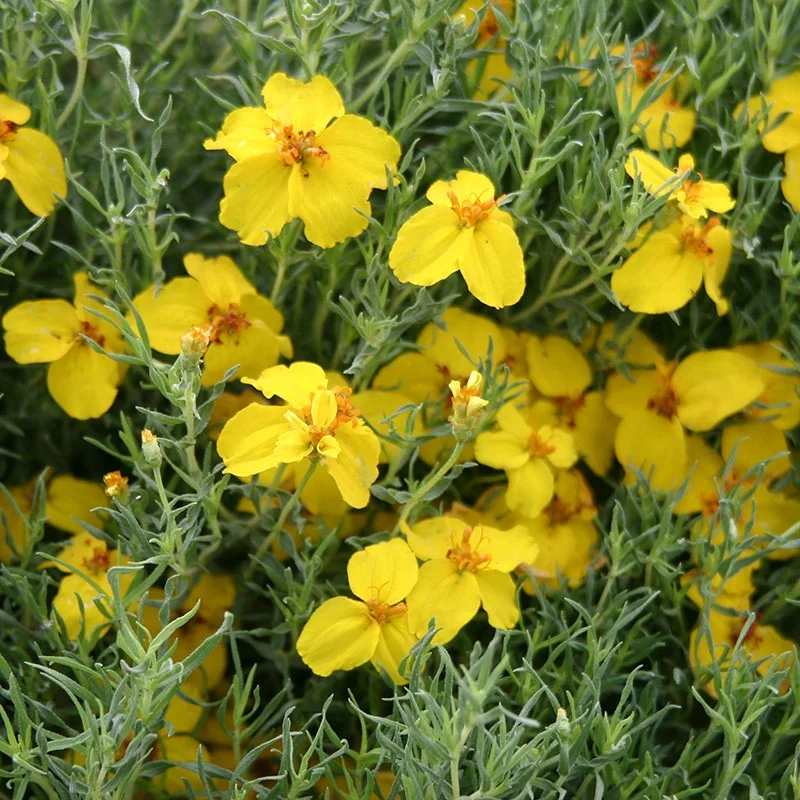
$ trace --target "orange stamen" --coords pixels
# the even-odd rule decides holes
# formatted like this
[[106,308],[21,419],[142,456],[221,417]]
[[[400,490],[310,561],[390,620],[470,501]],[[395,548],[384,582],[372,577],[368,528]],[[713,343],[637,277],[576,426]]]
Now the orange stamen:
[[212,343],[219,344],[223,343],[221,337],[223,333],[236,336],[243,330],[251,326],[251,322],[247,318],[245,314],[239,310],[239,306],[234,303],[230,303],[227,310],[222,310],[216,305],[210,306],[206,313],[211,327],[209,338]]
[[267,128],[266,132],[269,137],[276,141],[278,145],[276,154],[286,165],[290,167],[296,164],[302,164],[306,158],[313,157],[319,158],[322,165],[331,156],[323,147],[316,145],[316,133],[313,129],[307,132],[299,131],[295,133],[292,125],[282,125],[276,121],[271,128]]
[[529,451],[532,456],[537,457],[544,457],[556,451],[556,447],[544,441],[534,432],[531,437],[529,444]]
[[450,190],[447,195],[451,202],[452,209],[461,221],[461,227],[473,227],[481,222],[489,219],[491,213],[504,196],[494,199],[479,201],[476,196],[474,200],[465,200],[460,202],[455,192]]
[[366,603],[369,615],[379,624],[383,624],[392,618],[406,613],[407,607],[406,603],[402,602],[392,606],[378,603],[377,599],[369,599]]
[[479,555],[472,547],[470,542],[470,538],[474,530],[471,526],[467,526],[464,530],[460,541],[456,542],[451,535],[451,541],[454,545],[447,552],[446,557],[453,562],[460,571],[468,571],[474,573],[480,568],[489,564],[492,557],[488,554]]
[[0,141],[11,138],[17,130],[19,126],[14,122],[7,120],[0,120]]
[[656,365],[657,377],[657,384],[656,393],[648,401],[648,409],[654,411],[661,416],[671,420],[676,415],[678,407],[678,399],[672,380],[677,365],[675,361]]
[[79,333],[96,342],[99,346],[103,347],[105,342],[105,337],[99,333],[97,326],[85,321],[81,321],[79,324]]
[[586,400],[583,394],[578,394],[573,396],[557,396],[552,399],[556,407],[561,422],[568,428],[575,428],[576,424],[576,415],[579,410],[584,407]]

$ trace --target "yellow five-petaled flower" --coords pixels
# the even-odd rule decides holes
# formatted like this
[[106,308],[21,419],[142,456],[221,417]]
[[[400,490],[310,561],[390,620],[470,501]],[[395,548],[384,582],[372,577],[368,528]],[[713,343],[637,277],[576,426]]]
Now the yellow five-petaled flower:
[[303,220],[307,240],[325,249],[362,232],[367,226],[371,209],[369,198],[373,188],[387,189],[387,166],[390,173],[396,172],[401,150],[396,140],[364,118],[345,113],[342,97],[327,77],[318,75],[305,84],[278,72],[266,82],[262,90],[265,108],[243,107],[228,114],[216,138],[207,140],[204,145],[209,150],[223,149],[237,161],[223,179],[225,195],[220,206],[220,222],[238,233],[242,243],[261,246],[270,237],[277,237],[286,223],[295,218]]

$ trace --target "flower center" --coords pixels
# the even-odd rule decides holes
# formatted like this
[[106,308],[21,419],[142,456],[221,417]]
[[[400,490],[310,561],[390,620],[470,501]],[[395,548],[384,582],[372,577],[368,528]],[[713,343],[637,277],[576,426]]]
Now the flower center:
[[337,428],[349,421],[357,425],[360,420],[360,412],[353,404],[350,399],[352,388],[335,386],[329,390],[334,396],[337,408],[336,415],[328,425],[320,425],[315,423],[312,412],[312,408],[315,392],[310,395],[309,404],[302,409],[303,418],[308,426],[308,434],[315,449],[324,436],[334,436]]
[[316,145],[316,132],[312,130],[295,132],[292,125],[283,125],[276,120],[271,128],[266,129],[267,135],[277,143],[276,155],[289,167],[300,164],[308,157],[318,157],[321,163],[330,158],[329,153],[323,147]]
[[9,120],[0,120],[0,141],[12,138],[19,126],[15,123]]
[[555,497],[543,511],[548,516],[551,527],[567,523],[575,516],[576,510],[573,506],[560,498]]
[[671,420],[677,412],[678,406],[678,399],[672,380],[677,365],[675,361],[656,365],[657,374],[657,385],[655,394],[648,401],[647,408],[654,411],[661,416]]
[[[709,244],[707,238],[708,233],[720,223],[719,217],[712,217],[701,230],[692,226],[685,228],[681,235],[681,245],[684,251],[689,250],[698,258],[703,259],[707,259],[713,263],[714,259],[714,250]],[[687,191],[687,200],[690,200],[690,195]],[[699,184],[694,184],[694,186],[699,186]]]
[[379,603],[378,600],[373,598],[368,600],[366,603],[369,615],[379,624],[384,624],[392,618],[400,616],[407,611],[407,604],[402,602],[392,606],[387,604]]
[[529,451],[532,457],[545,457],[555,452],[556,447],[546,441],[535,431],[531,436],[529,443]]
[[83,567],[95,574],[107,571],[110,565],[110,555],[106,550],[99,548],[94,548],[92,557],[83,559]]
[[103,347],[105,342],[105,337],[99,333],[97,326],[85,321],[81,321],[79,324],[79,334],[91,339],[97,343],[101,347]]
[[559,419],[567,428],[575,428],[576,424],[576,414],[585,405],[586,401],[583,394],[578,394],[573,396],[557,396],[551,399],[556,407]]
[[209,336],[211,343],[219,344],[223,343],[221,337],[223,333],[236,336],[243,330],[251,326],[251,322],[247,320],[246,315],[240,311],[237,304],[231,303],[225,311],[214,305],[210,306],[207,313],[211,329]]
[[469,541],[474,530],[471,526],[467,526],[464,530],[460,541],[456,541],[451,537],[453,545],[447,552],[446,557],[455,564],[459,571],[468,571],[474,573],[480,568],[488,565],[491,560],[491,556],[487,553],[482,555],[476,552]]
[[658,76],[658,70],[654,67],[658,56],[658,50],[652,45],[647,47],[641,42],[632,52],[632,57],[631,62],[636,72],[637,81],[644,83],[650,83]]
[[488,219],[491,213],[503,197],[487,200],[481,202],[473,194],[474,199],[468,199],[460,202],[455,192],[451,190],[447,195],[451,202],[452,209],[459,218],[461,227],[473,227],[482,222]]
[[[759,623],[757,614],[757,618],[752,623],[744,637],[743,641],[743,645],[755,648],[759,647],[763,641],[763,637],[760,631]],[[728,641],[732,648],[735,646],[745,625],[743,620],[741,624],[731,628],[729,632]]]

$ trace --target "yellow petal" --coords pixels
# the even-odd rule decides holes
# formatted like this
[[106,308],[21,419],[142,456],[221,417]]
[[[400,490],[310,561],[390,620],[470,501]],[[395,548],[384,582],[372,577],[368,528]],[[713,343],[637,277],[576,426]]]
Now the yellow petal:
[[764,381],[758,367],[747,357],[728,350],[710,350],[691,354],[679,364],[673,378],[673,383],[678,399],[678,415],[684,426],[692,430],[703,431],[709,430],[726,417],[741,410],[760,395],[764,387]]
[[58,475],[49,482],[47,490],[46,515],[49,523],[55,527],[77,535],[82,534],[86,531],[80,522],[84,522],[102,529],[104,517],[93,513],[92,509],[109,507],[110,503],[100,483],[76,478],[69,475]]
[[236,596],[236,584],[232,575],[204,573],[199,578],[180,607],[185,610],[191,610],[199,599],[201,601],[200,614],[207,623],[213,626],[218,626],[222,624],[225,612],[233,608]]
[[223,183],[225,195],[220,204],[220,223],[237,232],[243,244],[258,246],[266,243],[268,237],[276,238],[292,216],[289,209],[289,183],[293,168],[288,166],[273,153],[248,158],[233,165],[226,174]]
[[[282,314],[269,299],[256,294],[242,295],[239,304],[241,310],[251,322],[259,320],[277,334],[281,331],[284,321]],[[291,343],[286,340],[281,344],[283,356],[291,357]],[[288,343],[289,353],[284,352]]]
[[404,614],[388,618],[380,627],[380,634],[376,648],[371,661],[376,668],[383,668],[397,684],[404,685],[407,681],[399,672],[400,662],[408,655],[411,649],[419,639],[411,633],[408,624],[408,614]]
[[620,422],[615,439],[615,449],[618,460],[627,471],[639,470],[647,478],[652,489],[660,491],[670,491],[676,489],[686,475],[686,443],[684,433],[679,419],[675,416],[670,420],[650,410],[639,410],[626,415]]
[[81,420],[100,417],[110,408],[116,398],[120,377],[120,373],[117,363],[106,355],[96,352],[86,342],[80,341],[74,344],[64,356],[50,364],[47,375],[47,384],[49,392],[58,405],[71,417]]
[[273,122],[263,108],[243,107],[234,110],[226,116],[221,129],[214,139],[207,139],[204,143],[205,150],[224,150],[238,162],[251,157],[275,151],[277,142],[267,134],[272,128]]
[[102,632],[110,624],[110,620],[103,612],[98,604],[99,601],[108,612],[112,611],[111,602],[112,593],[111,587],[105,574],[94,576],[95,583],[100,586],[102,593],[78,574],[71,574],[63,577],[59,585],[59,589],[53,601],[53,609],[64,622],[68,636],[72,641],[77,641],[83,624],[87,640],[92,638],[96,632]]
[[508,486],[505,497],[509,508],[529,517],[537,517],[551,500],[554,492],[554,475],[543,458],[533,458],[520,468],[508,471]]
[[[691,138],[696,122],[696,112],[692,109],[678,105],[674,99],[672,92],[668,90],[652,103],[641,111],[637,121],[640,124],[632,126],[635,132],[644,127],[645,139],[649,148],[655,150],[683,147]],[[662,124],[664,129],[662,134]]]
[[[508,573],[514,570],[520,563],[533,563],[537,557],[539,548],[524,525],[519,524],[506,528],[499,528],[483,524],[475,526],[474,530],[470,537],[470,544],[477,554],[490,556],[485,571],[492,571],[500,573]],[[476,574],[483,573],[480,568]]]
[[539,392],[547,397],[570,396],[582,393],[589,385],[592,379],[591,369],[587,360],[574,344],[564,337],[552,335],[542,338],[531,336],[526,338],[525,351],[532,383]]
[[489,624],[496,628],[505,630],[513,628],[517,624],[520,614],[516,601],[516,592],[513,580],[508,573],[491,570],[479,570],[475,575],[480,595],[481,603],[489,618]]
[[176,355],[181,352],[180,338],[193,327],[207,324],[209,320],[208,311],[212,301],[194,278],[179,277],[164,285],[159,293],[155,294],[155,286],[149,287],[135,297],[133,302],[144,323],[152,348],[167,355]]
[[475,201],[481,202],[495,198],[495,189],[490,179],[482,174],[466,170],[459,170],[456,174],[456,178],[450,181],[435,181],[428,190],[426,194],[427,199],[433,204],[446,206],[452,209],[452,202],[449,195],[453,191],[461,204],[465,201],[471,202]]
[[323,160],[315,157],[305,159],[304,164],[292,166],[289,181],[289,210],[292,217],[303,219],[305,236],[311,242],[322,248],[330,248],[336,244],[361,233],[369,225],[368,216],[372,210],[368,199],[372,188],[358,171],[352,170],[348,162],[331,158]]
[[451,209],[436,205],[432,205],[420,210],[402,225],[389,255],[389,265],[398,280],[420,286],[430,286],[448,277],[459,268],[459,260],[467,245],[470,235],[469,230],[460,228],[456,216]]
[[683,247],[679,238],[671,231],[657,231],[612,274],[611,283],[612,290],[621,304],[638,313],[657,314],[676,310],[684,306],[696,293],[703,279],[704,260],[700,258],[690,249]]
[[435,627],[442,629],[433,638],[433,644],[446,644],[472,619],[479,609],[481,600],[476,578],[471,572],[459,572],[451,561],[437,559],[424,563],[419,571],[419,576],[416,584],[407,597],[409,627],[412,633],[420,637],[427,633],[430,622],[435,618]]
[[395,173],[401,153],[400,145],[394,138],[364,118],[346,113],[334,122],[317,136],[317,143],[326,149],[332,161],[342,162],[355,181],[371,188],[387,189],[386,167],[389,167],[391,173]]
[[626,173],[632,178],[638,175],[645,189],[655,197],[674,194],[681,187],[682,181],[680,175],[662,163],[659,159],[643,150],[635,148],[628,156],[625,163]]
[[241,271],[230,257],[224,255],[213,258],[206,258],[198,253],[189,253],[184,257],[183,262],[187,273],[199,283],[204,293],[210,300],[212,304],[216,305],[222,310],[226,310],[230,304],[239,304],[243,295],[255,294],[257,290],[253,286],[244,276]]
[[[800,143],[798,145],[786,151],[785,158],[785,176],[781,182],[781,186],[784,197],[795,212],[800,212]],[[800,118],[800,113],[794,115]]]
[[267,114],[284,125],[292,125],[296,133],[314,131],[319,134],[334,117],[338,117],[344,115],[344,107],[340,93],[326,76],[316,75],[308,82],[303,82],[290,78],[284,73],[276,73],[269,78],[262,88],[262,92]]
[[422,353],[408,352],[400,355],[379,370],[372,383],[373,389],[400,391],[414,403],[437,400],[444,389],[445,378],[433,359]]
[[450,516],[441,516],[419,521],[411,527],[404,529],[409,546],[415,555],[424,561],[436,559],[446,559],[448,551],[461,541],[468,524],[464,520]]
[[608,410],[602,392],[591,392],[583,396],[583,405],[575,412],[575,424],[571,431],[575,445],[581,457],[595,474],[602,476],[610,469],[614,454],[614,440],[618,419]]
[[[36,482],[35,480],[23,486],[7,487],[8,492],[19,510],[25,516],[21,517],[4,492],[0,492],[0,564],[9,563],[14,557],[14,550],[21,553],[25,548],[29,539],[29,532],[27,522],[31,509],[32,500]],[[8,538],[13,545],[13,550],[8,542]]]
[[370,500],[369,488],[377,478],[378,474],[377,466],[380,455],[380,443],[374,432],[364,425],[355,426],[351,423],[345,423],[336,430],[336,439],[341,449],[336,458],[325,459],[325,466],[335,481],[346,503],[355,508],[364,508]]
[[56,195],[63,198],[67,193],[67,184],[63,158],[55,142],[45,134],[29,128],[20,128],[7,143],[9,150],[8,157],[4,162],[5,176],[10,182],[28,210],[38,216],[47,216],[53,209],[57,201]]
[[[343,500],[340,492],[329,472],[325,469],[317,468],[306,482],[301,497],[302,504],[314,515],[329,515],[338,519],[348,510],[348,506]],[[292,487],[296,488],[300,483],[310,467],[310,462],[304,461],[291,466],[293,478]]]
[[495,469],[514,469],[522,467],[530,459],[530,453],[528,449],[528,439],[521,440],[512,433],[501,432],[485,432],[478,436],[475,443],[475,456],[479,463],[489,466]]
[[311,424],[321,429],[327,429],[332,425],[338,414],[338,406],[336,396],[331,390],[319,390],[314,395],[311,404]]
[[336,597],[326,601],[314,611],[301,632],[297,642],[297,651],[303,661],[315,674],[325,677],[337,670],[350,670],[371,659],[375,652],[380,634],[380,625],[370,617],[364,603],[343,597]]
[[496,308],[502,308],[516,303],[522,296],[525,286],[525,268],[522,251],[517,235],[510,226],[494,219],[488,219],[475,226],[472,237],[467,237],[467,243],[459,261],[459,267],[471,294],[484,304]]
[[240,411],[226,423],[218,439],[217,448],[220,456],[225,464],[225,472],[241,477],[248,477],[275,466],[280,463],[274,452],[279,437],[290,428],[285,419],[286,408],[264,405],[253,403]]
[[705,261],[703,279],[706,292],[716,306],[718,315],[722,316],[729,311],[729,302],[722,295],[721,286],[728,269],[732,252],[732,244],[729,231],[720,225],[709,231],[706,235],[707,244],[713,251],[711,258]]
[[418,574],[417,560],[414,554],[404,540],[400,537],[369,546],[351,556],[347,566],[348,580],[352,593],[366,602],[372,600],[381,605],[394,605],[405,599],[417,580]]
[[26,105],[13,99],[7,94],[0,93],[0,120],[5,120],[14,123],[19,126],[24,125],[29,121],[31,114],[30,108]]
[[314,449],[311,438],[307,430],[287,430],[279,436],[275,444],[274,452],[274,456],[278,461],[278,463],[290,463],[302,460],[311,454]]
[[[449,373],[449,379],[453,377],[462,377],[466,379],[478,361],[487,358],[490,340],[492,342],[493,360],[495,364],[503,361],[506,356],[505,338],[497,324],[482,316],[464,311],[456,307],[451,307],[441,315],[441,319],[445,326],[444,330],[433,323],[426,324],[418,338],[417,343],[440,368],[446,368]],[[442,391],[446,388],[448,380],[442,382]],[[468,353],[470,358],[464,356],[462,348]]]
[[689,479],[686,490],[680,500],[673,508],[674,513],[679,514],[698,513],[704,509],[704,505],[708,500],[718,497],[718,484],[723,472],[724,462],[718,453],[712,448],[698,435],[691,435],[686,438],[686,466]]
[[763,462],[770,462],[765,464],[765,479],[771,480],[788,471],[791,465],[787,454],[777,458],[778,453],[787,453],[790,449],[786,437],[780,430],[770,423],[761,421],[752,421],[728,426],[723,430],[721,445],[722,456],[727,463],[735,448],[736,454],[733,468],[740,477]]
[[79,326],[75,308],[65,300],[39,300],[23,302],[14,307],[3,316],[2,323],[6,331],[5,344],[9,356],[17,362],[22,364],[51,362],[60,359],[68,352],[76,338]]
[[545,426],[537,430],[537,435],[548,448],[552,448],[552,452],[548,453],[546,457],[555,468],[566,469],[572,467],[578,459],[578,455],[572,435],[564,429]]
[[298,361],[288,366],[284,365],[278,365],[265,370],[256,380],[249,380],[242,381],[253,386],[263,393],[265,397],[269,399],[277,395],[295,409],[301,409],[309,405],[313,394],[318,390],[327,388],[327,378],[323,369],[319,366],[310,362]]

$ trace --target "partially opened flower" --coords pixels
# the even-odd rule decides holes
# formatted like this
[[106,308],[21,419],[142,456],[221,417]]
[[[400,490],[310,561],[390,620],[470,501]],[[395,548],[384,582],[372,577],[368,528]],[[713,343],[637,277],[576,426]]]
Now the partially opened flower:
[[526,357],[531,383],[538,392],[552,401],[556,409],[558,424],[572,435],[576,449],[587,464],[596,474],[604,475],[610,467],[614,456],[614,437],[618,420],[607,408],[602,391],[587,391],[592,382],[592,372],[588,361],[576,346],[563,337],[552,335],[541,338],[532,335],[526,338]]
[[629,377],[621,373],[611,375],[606,386],[606,401],[611,411],[621,419],[615,438],[615,451],[618,459],[626,470],[628,481],[633,479],[635,470],[643,470],[649,477],[651,488],[664,491],[676,489],[687,475],[687,449],[685,429],[699,432],[710,430],[722,420],[746,407],[763,392],[764,382],[757,366],[745,356],[726,350],[710,350],[692,354],[679,363],[659,360],[654,369],[631,369]]
[[0,94],[0,180],[7,179],[11,184],[26,208],[37,216],[46,216],[54,209],[57,200],[56,196],[66,197],[67,187],[64,160],[55,142],[47,135],[37,130],[23,126],[29,121],[31,114],[30,108],[4,94]]
[[[633,132],[642,132],[649,148],[657,151],[662,148],[683,147],[692,136],[696,120],[696,111],[681,104],[677,94],[677,81],[673,80],[669,85],[662,89],[659,95],[641,110],[633,127]],[[622,107],[629,103],[631,110],[636,109],[651,84],[658,79],[667,80],[673,76],[668,73],[662,73],[657,66],[658,53],[655,47],[640,43],[631,53],[630,64],[633,70],[627,70],[617,85],[617,100]],[[613,55],[624,54],[625,47],[621,45],[611,51]]]
[[286,402],[287,406],[252,404],[240,411],[226,423],[218,439],[218,451],[225,464],[225,472],[241,477],[251,476],[282,464],[290,464],[308,459],[329,471],[347,504],[360,509],[366,505],[370,496],[369,487],[377,478],[381,444],[373,431],[365,425],[358,410],[350,401],[350,388],[336,386],[328,387],[328,379],[321,367],[308,362],[296,362],[288,367],[282,365],[266,369],[257,380],[244,379],[270,399],[277,395]]
[[103,291],[91,285],[86,273],[79,272],[74,274],[75,296],[73,304],[62,299],[27,301],[14,307],[3,316],[2,323],[4,328],[6,349],[10,357],[21,364],[48,363],[47,384],[49,392],[58,405],[71,417],[81,420],[100,417],[112,406],[125,371],[124,365],[93,349],[83,337],[90,339],[110,353],[122,353],[125,345],[118,330],[110,323],[92,314],[89,310],[104,310],[99,302],[89,299],[87,295],[105,296]]
[[292,346],[288,337],[280,334],[283,324],[283,316],[268,299],[260,295],[229,257],[206,258],[196,252],[184,256],[185,268],[191,277],[179,277],[169,282],[157,293],[152,285],[134,299],[134,305],[144,322],[152,347],[160,352],[172,355],[181,353],[181,337],[194,327],[207,329],[209,342],[204,358],[203,385],[210,386],[222,379],[227,371],[238,364],[237,378],[255,378],[266,368],[275,364],[281,356],[292,357]]
[[[453,14],[453,19],[463,18],[467,25],[479,20],[477,35],[473,47],[481,55],[467,62],[466,73],[471,85],[475,86],[474,95],[475,99],[484,101],[496,95],[502,97],[508,93],[504,84],[510,81],[514,73],[506,59],[506,41],[500,30],[495,10],[497,9],[508,18],[513,12],[516,0],[492,0],[488,5],[480,0],[468,0]],[[486,9],[480,18],[479,11]]]
[[410,629],[405,599],[416,583],[418,575],[417,560],[403,539],[395,538],[366,548],[352,555],[348,561],[347,572],[350,589],[360,600],[339,596],[327,600],[313,612],[297,640],[297,651],[303,661],[316,675],[327,676],[336,670],[351,670],[369,661],[377,668],[385,670],[398,685],[408,681],[399,673],[400,662],[407,656],[417,639]]
[[680,155],[677,167],[673,170],[662,163],[657,157],[638,149],[630,153],[625,164],[626,173],[631,177],[639,177],[647,191],[656,197],[667,195],[682,213],[693,219],[707,218],[709,212],[724,213],[734,208],[735,203],[726,184],[719,182],[707,181],[696,171],[693,157],[689,154]]
[[556,470],[572,468],[578,458],[572,435],[565,429],[558,427],[556,406],[548,401],[536,401],[525,414],[509,403],[500,408],[496,420],[499,430],[479,434],[475,446],[476,460],[492,468],[505,470],[508,477],[508,486],[505,497],[509,508],[529,517],[536,517],[553,498]]
[[424,563],[420,569],[417,583],[408,595],[408,618],[411,631],[418,636],[425,635],[432,620],[439,629],[432,641],[437,644],[447,643],[472,619],[481,607],[487,612],[489,623],[493,627],[506,630],[514,627],[519,618],[514,582],[510,574],[520,563],[533,563],[539,550],[521,525],[504,531],[481,524],[473,526],[456,517],[443,516],[421,521],[404,531],[411,549]]
[[525,269],[522,250],[515,232],[511,215],[499,209],[493,185],[485,175],[460,169],[453,181],[437,181],[427,190],[426,197],[432,204],[419,211],[402,225],[389,255],[389,265],[400,281],[420,286],[431,286],[460,270],[470,292],[480,301],[489,306],[500,308],[516,303],[521,297],[525,287]]
[[688,218],[682,218],[663,229],[652,230],[622,265],[611,276],[611,287],[617,299],[621,304],[638,313],[657,314],[679,310],[694,297],[702,282],[708,295],[716,305],[718,315],[724,315],[729,309],[729,301],[722,296],[721,285],[729,267],[732,250],[731,235],[719,222],[719,218],[713,217],[704,224]]
[[373,188],[387,189],[387,171],[395,173],[401,152],[397,141],[363,117],[346,114],[341,96],[329,79],[319,74],[306,84],[278,72],[266,82],[262,90],[265,108],[243,107],[229,113],[215,139],[208,139],[203,145],[210,150],[224,150],[237,161],[223,179],[225,195],[220,206],[220,223],[237,232],[244,245],[261,245],[278,236],[286,223],[298,217],[304,222],[306,239],[325,249],[360,233],[367,227],[371,210],[369,198]]

